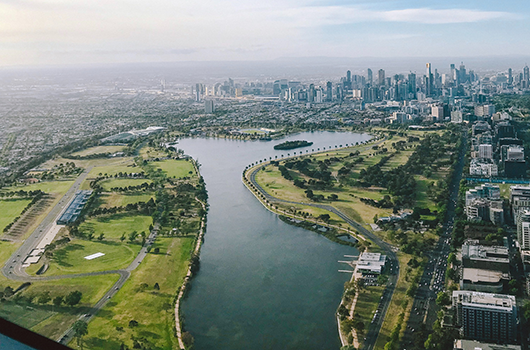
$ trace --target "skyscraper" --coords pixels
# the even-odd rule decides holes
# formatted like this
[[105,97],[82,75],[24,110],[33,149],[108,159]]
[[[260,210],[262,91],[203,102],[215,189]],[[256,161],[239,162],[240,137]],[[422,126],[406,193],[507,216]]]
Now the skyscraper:
[[333,93],[332,92],[332,83],[328,81],[326,85],[326,98],[327,102],[331,102],[332,100]]
[[367,74],[367,84],[369,84],[371,86],[373,83],[373,73],[371,69],[369,68],[368,67]]
[[513,84],[513,75],[512,68],[509,68],[508,71],[508,84]]
[[528,88],[529,87],[530,79],[530,71],[528,66],[526,65],[523,70],[523,79],[524,83],[523,86],[524,88]]
[[432,96],[433,86],[433,77],[431,69],[431,65],[432,64],[428,63],[426,65],[426,96],[428,97]]
[[408,76],[407,89],[407,95],[408,99],[416,99],[416,74],[415,74],[411,72]]
[[385,84],[385,71],[382,69],[381,68],[378,72],[378,85],[380,86],[384,86]]

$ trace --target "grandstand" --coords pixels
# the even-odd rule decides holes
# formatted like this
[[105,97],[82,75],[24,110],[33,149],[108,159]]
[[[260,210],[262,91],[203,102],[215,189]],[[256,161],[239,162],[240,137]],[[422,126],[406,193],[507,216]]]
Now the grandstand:
[[81,212],[88,200],[93,191],[90,190],[82,190],[76,192],[74,199],[72,200],[67,208],[59,218],[57,221],[57,225],[66,225],[72,223],[77,220]]

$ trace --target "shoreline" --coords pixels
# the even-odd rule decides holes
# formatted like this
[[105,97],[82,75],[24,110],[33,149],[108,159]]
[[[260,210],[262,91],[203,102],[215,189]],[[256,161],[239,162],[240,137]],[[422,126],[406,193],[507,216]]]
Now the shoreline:
[[[180,312],[180,306],[181,302],[190,283],[194,275],[192,271],[192,266],[193,265],[189,264],[187,272],[182,284],[178,291],[175,301],[174,313],[175,315],[175,329],[176,335],[180,350],[185,350],[186,347],[182,338],[182,329],[183,317]],[[205,213],[201,220],[201,224],[194,249],[190,257],[190,261],[192,256],[196,256],[199,257],[200,250],[204,239],[205,230],[206,230],[207,205],[196,197],[195,196],[195,200],[199,202],[202,206]],[[193,164],[196,172],[199,177],[201,177],[198,167],[195,160],[193,160]]]

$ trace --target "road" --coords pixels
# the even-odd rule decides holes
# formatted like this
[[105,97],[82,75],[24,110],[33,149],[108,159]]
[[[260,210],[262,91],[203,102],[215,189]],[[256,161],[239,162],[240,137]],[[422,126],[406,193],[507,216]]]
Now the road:
[[[87,273],[74,274],[54,276],[29,276],[25,271],[22,265],[25,259],[28,255],[37,245],[42,239],[48,230],[67,206],[73,198],[76,192],[93,167],[89,167],[76,179],[74,183],[67,192],[53,208],[21,246],[15,251],[2,268],[3,275],[9,279],[24,282],[46,281],[70,278],[74,278],[115,274],[119,274],[119,279],[92,308],[90,312],[79,317],[79,319],[89,322],[106,303],[119,291],[130,276],[131,272],[137,268],[146,256],[149,248],[154,242],[158,233],[159,225],[156,224],[136,257],[127,268],[120,270],[111,270]],[[67,344],[73,338],[74,334],[71,327],[62,335],[58,341],[63,344]]]
[[335,207],[326,204],[310,203],[303,203],[284,200],[274,197],[265,191],[256,181],[256,175],[261,168],[260,166],[250,171],[249,180],[262,195],[270,202],[295,204],[296,205],[304,205],[316,207],[329,211],[337,215],[364,236],[371,240],[383,250],[387,256],[388,260],[392,267],[389,276],[389,281],[378,306],[378,315],[368,327],[363,349],[368,350],[372,350],[374,347],[388,309],[392,298],[399,275],[399,262],[396,255],[394,247],[383,241],[360,224],[354,221]]
[[46,234],[53,223],[67,206],[73,198],[76,192],[93,167],[89,167],[82,173],[78,176],[74,183],[61,199],[51,210],[34,231],[8,260],[3,267],[2,270],[3,275],[10,279],[21,280],[28,277],[21,265],[28,255],[38,244]]
[[467,133],[464,131],[459,157],[455,169],[453,178],[449,186],[449,200],[447,207],[446,216],[444,220],[440,237],[433,250],[427,253],[429,260],[425,267],[422,275],[420,279],[418,288],[414,297],[410,316],[401,343],[401,349],[423,349],[423,340],[415,338],[415,332],[419,330],[423,323],[430,330],[436,320],[439,309],[435,302],[437,293],[444,290],[445,280],[445,274],[447,267],[447,259],[451,249],[451,236],[453,228],[455,216],[455,211],[458,198],[459,186],[462,175],[464,165],[467,142]]

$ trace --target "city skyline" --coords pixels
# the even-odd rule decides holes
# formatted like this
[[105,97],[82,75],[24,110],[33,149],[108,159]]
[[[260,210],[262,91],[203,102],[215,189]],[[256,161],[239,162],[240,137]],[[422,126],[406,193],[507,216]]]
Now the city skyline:
[[42,2],[27,0],[23,1],[6,1],[0,4],[1,66],[91,63],[244,60],[271,60],[283,57],[435,57],[524,56],[530,54],[530,45],[519,39],[530,33],[530,28],[524,26],[530,10],[530,5],[520,1],[469,1],[464,4],[448,0],[441,5],[434,2],[404,1],[387,2],[383,1],[309,1],[305,0],[257,2],[204,1],[199,4],[158,0],[147,7],[141,2],[116,1],[112,2],[50,1]]

